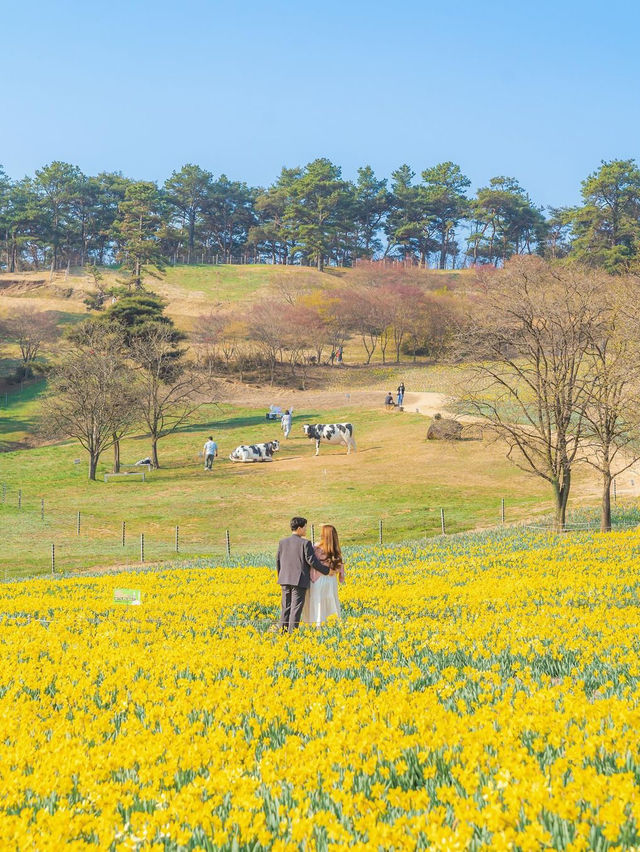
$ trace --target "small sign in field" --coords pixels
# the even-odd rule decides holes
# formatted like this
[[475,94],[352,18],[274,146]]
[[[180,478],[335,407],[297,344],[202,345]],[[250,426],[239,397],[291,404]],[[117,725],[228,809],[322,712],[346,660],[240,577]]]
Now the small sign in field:
[[141,594],[140,590],[126,589],[114,589],[114,603],[128,605],[141,605]]

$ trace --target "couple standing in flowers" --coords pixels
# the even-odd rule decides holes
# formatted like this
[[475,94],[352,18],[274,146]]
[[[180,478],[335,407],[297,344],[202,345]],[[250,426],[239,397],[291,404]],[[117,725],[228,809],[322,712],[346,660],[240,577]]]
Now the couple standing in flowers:
[[290,523],[292,534],[279,542],[276,563],[278,579],[282,592],[280,627],[283,632],[290,632],[298,628],[301,620],[305,623],[320,625],[332,615],[340,616],[340,606],[338,596],[337,581],[344,582],[344,569],[337,531],[332,525],[324,524],[321,529],[320,543],[315,546],[306,537],[307,520],[302,517],[293,517]]

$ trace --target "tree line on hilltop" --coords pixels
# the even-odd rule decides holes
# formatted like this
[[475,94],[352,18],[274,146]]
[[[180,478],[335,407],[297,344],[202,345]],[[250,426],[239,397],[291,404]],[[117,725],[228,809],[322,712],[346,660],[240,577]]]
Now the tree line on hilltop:
[[513,254],[537,254],[549,259],[571,258],[613,272],[628,271],[636,262],[640,240],[640,170],[633,159],[604,162],[581,183],[582,204],[572,208],[541,208],[514,177],[495,176],[471,197],[469,180],[457,164],[444,162],[416,174],[406,163],[393,172],[390,179],[378,178],[370,166],[359,168],[354,182],[343,179],[340,167],[322,157],[302,167],[285,168],[268,188],[253,187],[188,163],[159,186],[152,182],[133,180],[117,172],[86,176],[77,166],[57,161],[20,180],[10,180],[0,167],[0,269],[7,271],[119,263],[129,272],[132,283],[140,284],[143,269],[168,263],[262,262],[285,264],[353,266],[360,259],[391,257],[442,269],[476,265],[502,266]]

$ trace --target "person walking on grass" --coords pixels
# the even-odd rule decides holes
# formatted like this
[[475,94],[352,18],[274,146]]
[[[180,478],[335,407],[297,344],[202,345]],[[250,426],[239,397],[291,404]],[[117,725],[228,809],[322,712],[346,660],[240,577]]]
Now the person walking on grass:
[[210,435],[208,439],[205,443],[203,448],[204,458],[204,469],[211,471],[212,469],[214,459],[218,454],[218,448],[217,444]]
[[314,551],[313,545],[306,537],[307,520],[299,516],[291,518],[290,525],[292,534],[279,542],[276,560],[277,577],[281,588],[281,605],[280,628],[283,632],[292,632],[298,628],[307,592],[311,584],[310,573],[312,568],[322,575],[330,575],[330,567],[319,560]]
[[284,433],[284,438],[287,439],[290,433],[292,425],[292,410],[286,409],[281,419],[281,428]]

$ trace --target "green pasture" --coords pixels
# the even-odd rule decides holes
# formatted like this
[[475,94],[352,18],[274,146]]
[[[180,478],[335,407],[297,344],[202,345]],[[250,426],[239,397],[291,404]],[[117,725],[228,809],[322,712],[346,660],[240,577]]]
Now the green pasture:
[[[46,380],[37,380],[15,385],[5,386],[0,392],[0,454],[7,450],[20,447],[29,441],[37,427],[40,404],[40,398],[46,387]],[[5,467],[6,455],[0,455],[0,477]]]
[[[160,442],[160,469],[149,474],[146,482],[128,476],[105,483],[102,476],[112,468],[110,451],[101,458],[98,482],[87,481],[87,457],[76,441],[1,454],[0,481],[4,486],[0,516],[4,532],[0,558],[0,575],[19,576],[50,570],[51,543],[56,545],[56,568],[73,571],[98,565],[127,564],[140,560],[140,534],[145,534],[145,561],[157,561],[175,556],[175,529],[178,525],[180,554],[225,556],[228,529],[233,553],[273,550],[293,514],[305,514],[313,524],[335,523],[346,545],[377,543],[380,520],[385,543],[441,534],[440,508],[444,508],[447,533],[499,524],[501,497],[506,500],[508,522],[550,510],[549,494],[537,480],[517,471],[504,457],[503,448],[480,441],[462,441],[455,444],[425,441],[428,419],[416,414],[350,407],[321,411],[308,408],[296,411],[292,435],[271,463],[246,464],[229,462],[228,455],[239,444],[281,438],[278,422],[266,422],[263,409],[235,408],[227,405],[202,408],[197,423]],[[354,422],[358,452],[347,456],[344,448],[324,445],[316,458],[314,444],[303,436],[303,422]],[[121,461],[132,463],[149,454],[149,438],[142,436],[123,441]],[[199,453],[209,433],[221,448],[212,472],[205,472]],[[126,522],[125,547],[121,542],[122,522]],[[24,402],[25,419],[32,403]],[[80,534],[76,529],[80,511]]]
[[[322,279],[322,274],[313,269],[297,267],[288,267],[263,264],[231,265],[203,265],[166,267],[163,280],[168,286],[176,286],[188,292],[204,292],[217,301],[234,301],[251,295],[260,288],[271,285],[277,280],[294,280],[302,277],[319,283]],[[153,283],[150,279],[148,284],[153,290]]]

